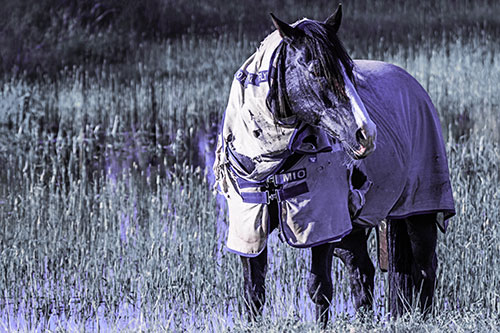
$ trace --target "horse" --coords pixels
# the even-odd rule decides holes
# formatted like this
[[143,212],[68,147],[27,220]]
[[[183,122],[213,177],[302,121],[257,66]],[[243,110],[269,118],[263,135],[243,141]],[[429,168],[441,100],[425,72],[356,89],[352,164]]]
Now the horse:
[[[413,77],[401,68],[384,62],[351,59],[337,36],[342,17],[342,8],[340,4],[336,11],[323,22],[305,19],[289,25],[271,14],[272,21],[277,30],[264,41],[261,47],[273,45],[274,49],[270,57],[258,50],[235,75],[229,101],[219,139],[214,167],[217,184],[228,199],[230,221],[229,238],[233,239],[243,233],[250,233],[244,245],[228,240],[228,248],[241,256],[244,280],[244,296],[250,320],[261,314],[265,300],[265,280],[267,268],[267,247],[265,240],[271,231],[278,228],[285,231],[286,241],[294,247],[310,247],[312,255],[308,287],[309,294],[316,307],[316,319],[325,327],[329,319],[329,306],[333,297],[331,274],[333,256],[340,258],[348,270],[356,310],[372,309],[375,268],[368,255],[367,246],[368,231],[386,219],[388,227],[390,290],[390,312],[397,316],[405,310],[405,296],[409,301],[418,290],[420,308],[427,313],[432,306],[437,268],[436,248],[437,228],[445,229],[449,218],[455,214],[445,150],[438,116],[427,93]],[[338,195],[329,195],[307,213],[327,211],[312,223],[306,223],[290,234],[291,225],[283,221],[293,212],[283,203],[308,190],[306,186],[290,186],[277,180],[298,181],[313,169],[302,168],[291,171],[291,166],[314,165],[321,156],[329,156],[324,165],[332,173],[322,173],[341,179],[330,184],[328,176],[321,179],[327,186],[317,187],[323,191],[338,187]],[[321,148],[330,144],[333,148],[340,143],[345,160],[333,158]],[[323,237],[302,241],[302,235],[315,227],[327,231]],[[310,156],[307,150],[294,149],[297,136],[302,138],[300,144],[318,147]],[[269,70],[256,72],[252,65],[269,65]],[[231,227],[238,218],[248,222]],[[332,228],[333,224],[341,224],[343,228]],[[309,135],[296,134],[304,129]],[[229,204],[237,196],[239,203]],[[242,193],[249,186],[253,192]],[[339,211],[333,215],[330,206]],[[347,182],[343,180],[347,168]]]

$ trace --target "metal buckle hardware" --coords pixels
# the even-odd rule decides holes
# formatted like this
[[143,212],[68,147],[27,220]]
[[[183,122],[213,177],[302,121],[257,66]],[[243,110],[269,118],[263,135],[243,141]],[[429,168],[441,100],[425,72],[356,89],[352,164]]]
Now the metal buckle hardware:
[[271,201],[278,198],[278,197],[277,193],[273,192],[275,193],[271,193],[268,191],[264,192],[268,195],[266,195],[267,199],[267,204],[269,205]]

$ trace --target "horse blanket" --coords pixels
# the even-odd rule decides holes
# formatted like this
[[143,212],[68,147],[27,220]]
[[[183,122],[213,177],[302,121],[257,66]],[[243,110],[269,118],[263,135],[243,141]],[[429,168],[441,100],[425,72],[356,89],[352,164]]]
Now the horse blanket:
[[455,214],[454,204],[445,149],[438,115],[427,93],[419,83],[404,70],[394,65],[378,61],[355,60],[355,79],[358,92],[372,120],[377,125],[377,147],[374,152],[362,161],[360,166],[374,185],[366,194],[366,202],[356,222],[368,226],[376,226],[383,218],[400,219],[413,215],[436,212],[441,213],[440,226],[443,232],[446,228],[448,219]]

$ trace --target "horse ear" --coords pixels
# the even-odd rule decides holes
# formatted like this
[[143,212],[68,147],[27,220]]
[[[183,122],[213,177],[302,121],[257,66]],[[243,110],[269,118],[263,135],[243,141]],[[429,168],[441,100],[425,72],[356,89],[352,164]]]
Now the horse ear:
[[337,10],[329,17],[324,21],[324,24],[332,26],[332,27],[335,32],[336,33],[339,29],[341,23],[342,17],[342,5],[343,4],[339,3]]
[[270,14],[274,25],[283,39],[283,40],[289,44],[291,44],[293,41],[298,35],[297,29],[286,23],[280,20],[271,13]]

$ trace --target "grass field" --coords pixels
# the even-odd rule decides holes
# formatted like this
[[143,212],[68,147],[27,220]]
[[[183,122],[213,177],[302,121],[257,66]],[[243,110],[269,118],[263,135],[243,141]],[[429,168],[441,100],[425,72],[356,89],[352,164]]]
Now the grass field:
[[[242,28],[200,35],[187,33],[163,39],[147,39],[135,46],[135,52],[123,62],[112,63],[105,61],[55,67],[53,72],[31,76],[4,74],[0,88],[0,299],[0,331],[271,331],[315,331],[313,305],[305,290],[310,251],[292,249],[271,236],[268,297],[262,322],[247,324],[241,294],[242,279],[239,258],[224,251],[226,223],[223,201],[212,193],[210,172],[215,130],[224,110],[233,74],[270,30],[269,24],[256,33],[245,34]],[[398,64],[415,76],[431,96],[439,112],[445,136],[457,213],[446,234],[440,234],[438,248],[439,265],[435,312],[426,322],[415,311],[395,321],[386,320],[385,276],[377,271],[376,320],[354,319],[347,278],[336,258],[333,274],[335,293],[329,330],[336,331],[424,331],[491,332],[500,331],[500,209],[500,112],[500,48],[497,31],[490,19],[497,5],[488,1],[472,3],[464,0],[453,6],[446,1],[435,2],[442,7],[396,7],[402,13],[420,10],[406,21],[391,14],[379,21],[377,31],[364,34],[372,23],[367,2],[346,3],[344,44],[354,58],[378,59]],[[294,6],[292,1],[280,1],[290,4],[284,16],[291,20],[306,15],[317,19],[324,16],[319,8]],[[424,27],[421,37],[413,31],[429,22],[435,22],[438,34]],[[382,13],[385,1],[374,1],[373,11]],[[386,24],[400,24],[401,39]],[[263,10],[277,10],[257,1]],[[349,25],[350,15],[359,26]],[[469,9],[473,17],[462,14]]]

